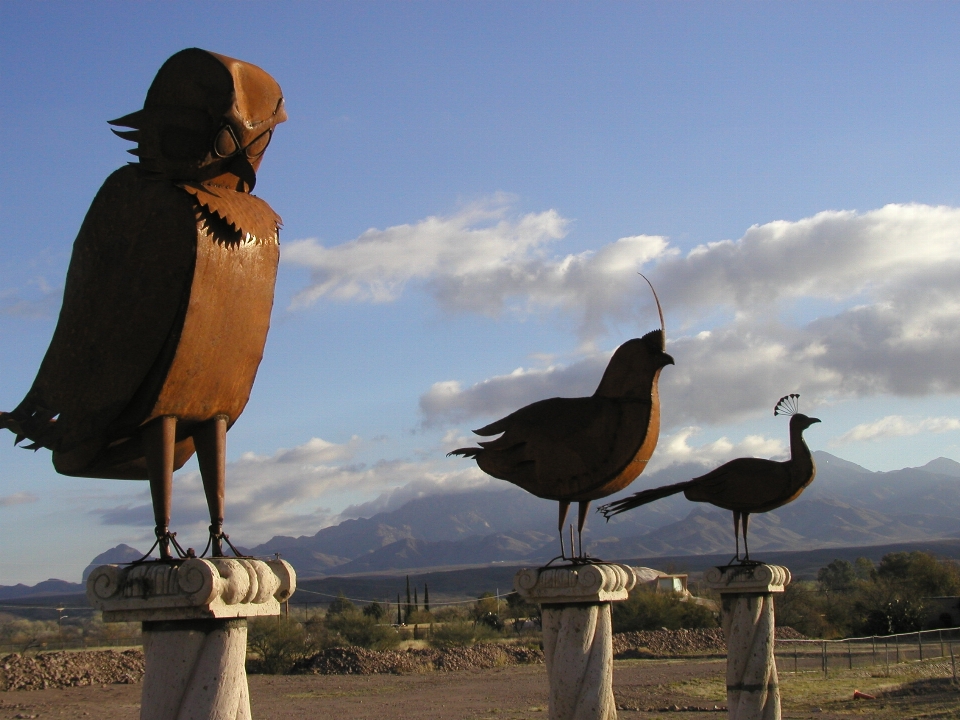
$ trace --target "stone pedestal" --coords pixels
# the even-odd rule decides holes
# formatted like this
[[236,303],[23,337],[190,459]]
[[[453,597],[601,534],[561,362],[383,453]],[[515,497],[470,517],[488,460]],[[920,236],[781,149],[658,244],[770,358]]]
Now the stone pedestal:
[[722,625],[727,644],[727,671],[726,676],[728,716],[731,720],[781,720],[780,695],[774,653],[774,618],[773,593],[782,592],[792,578],[786,567],[761,564],[710,568],[704,576],[707,586],[720,592],[722,601]]
[[583,564],[520,570],[515,577],[514,587],[523,598],[542,606],[544,654],[549,683],[549,720],[614,720],[617,716],[612,687],[613,666],[611,602],[626,599],[629,591],[636,583],[636,577],[631,567],[617,564]]
[[90,604],[102,611],[104,622],[142,621],[145,663],[140,720],[250,720],[251,716],[245,668],[247,617],[280,615],[280,603],[288,600],[295,590],[296,577],[293,568],[283,560],[263,561],[246,558],[191,559],[174,563],[153,562],[125,567],[109,565],[96,568],[88,578],[86,592]]

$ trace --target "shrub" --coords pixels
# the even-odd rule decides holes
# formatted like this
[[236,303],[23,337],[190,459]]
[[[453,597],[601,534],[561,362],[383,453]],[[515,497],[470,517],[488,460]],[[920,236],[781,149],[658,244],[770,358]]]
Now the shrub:
[[464,647],[473,644],[476,634],[476,628],[472,622],[461,620],[434,625],[430,637],[430,643],[437,647]]
[[633,589],[628,600],[613,604],[612,617],[614,632],[620,632],[667,629],[672,630],[684,628],[710,628],[718,626],[713,611],[689,600],[685,600],[677,593],[660,593],[643,587]]

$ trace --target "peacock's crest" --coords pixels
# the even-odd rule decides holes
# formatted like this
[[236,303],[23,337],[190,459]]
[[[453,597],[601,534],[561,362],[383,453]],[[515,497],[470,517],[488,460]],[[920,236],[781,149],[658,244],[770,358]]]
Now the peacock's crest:
[[777,403],[774,410],[774,416],[782,415],[791,416],[797,414],[799,411],[799,394],[794,393],[782,397]]

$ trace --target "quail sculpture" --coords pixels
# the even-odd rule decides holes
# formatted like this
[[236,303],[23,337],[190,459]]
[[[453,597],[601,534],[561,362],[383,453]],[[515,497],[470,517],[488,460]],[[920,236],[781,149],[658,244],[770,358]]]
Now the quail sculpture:
[[639,492],[629,497],[601,506],[598,510],[607,518],[682,491],[688,500],[708,503],[733,512],[736,547],[735,561],[740,561],[739,540],[741,518],[745,552],[741,562],[750,562],[747,537],[749,515],[773,510],[795,500],[814,479],[816,472],[815,462],[803,438],[804,430],[821,420],[799,413],[799,394],[791,394],[781,398],[775,406],[774,415],[791,415],[789,425],[791,456],[789,460],[781,462],[756,458],[740,458],[729,461],[704,475],[685,482]]
[[642,473],[657,444],[660,426],[659,374],[663,367],[675,362],[665,351],[665,334],[662,311],[657,300],[662,328],[623,343],[614,353],[594,394],[588,398],[545,398],[473,432],[481,436],[503,435],[493,440],[478,442],[479,447],[459,448],[447,454],[475,459],[481,470],[496,478],[506,480],[541,498],[559,501],[559,522],[561,557],[565,558],[562,531],[571,501],[579,502],[578,530],[581,535],[580,552],[582,558],[582,531],[591,500],[608,496],[626,487]]
[[143,108],[109,124],[132,129],[114,133],[138,144],[129,152],[140,159],[110,174],[94,199],[74,243],[58,324],[33,386],[13,412],[0,414],[0,425],[33,442],[27,448],[51,448],[56,471],[68,476],[149,480],[161,559],[171,559],[170,544],[183,553],[169,529],[173,473],[196,451],[211,519],[209,545],[214,555],[222,555],[224,503],[226,433],[246,406],[262,355],[269,324],[279,253],[279,217],[265,201],[251,195],[259,166],[276,125],[287,119],[280,87],[272,77],[254,65],[196,48],[178,52],[163,64],[148,91]]

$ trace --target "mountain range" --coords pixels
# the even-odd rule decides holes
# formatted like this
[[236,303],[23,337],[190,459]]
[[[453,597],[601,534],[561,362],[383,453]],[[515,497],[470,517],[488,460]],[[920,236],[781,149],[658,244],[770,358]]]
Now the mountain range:
[[[503,486],[415,498],[398,508],[324,528],[313,535],[297,537],[278,536],[246,551],[253,556],[271,556],[277,553],[294,565],[301,579],[460,568],[494,563],[511,564],[542,563],[560,553],[556,525],[557,502],[541,500],[505,482]],[[750,545],[752,553],[885,545],[960,537],[960,463],[940,457],[921,467],[877,473],[822,451],[813,453],[818,467],[816,479],[798,500],[773,512],[751,516]],[[689,502],[677,494],[606,521],[591,513],[584,534],[584,548],[593,556],[613,560],[733,554],[732,518],[729,512]],[[641,478],[620,496],[648,488],[684,481],[705,472],[701,465],[675,465]],[[136,560],[141,553],[123,544],[98,556],[84,572],[84,578],[95,565]],[[80,585],[51,580],[41,590],[50,593],[83,591]],[[0,585],[0,599],[34,594],[32,587]]]
[[[501,489],[484,489],[414,499],[395,510],[325,528],[312,536],[290,537],[279,536],[249,550],[254,555],[280,554],[294,565],[302,578],[367,574],[412,569],[453,567],[495,562],[512,563],[544,561],[560,553],[556,527],[557,503],[539,499],[508,484]],[[816,480],[797,501],[773,512],[752,516],[750,529],[751,551],[778,551],[890,544],[960,536],[960,463],[940,457],[921,467],[877,473],[820,450],[814,453],[818,469]],[[584,547],[591,555],[612,559],[733,553],[732,517],[729,512],[690,502],[678,494],[614,518],[608,523],[595,513],[588,520],[584,535]],[[704,473],[702,465],[675,465],[639,479],[624,495],[646,488],[679,482]]]

